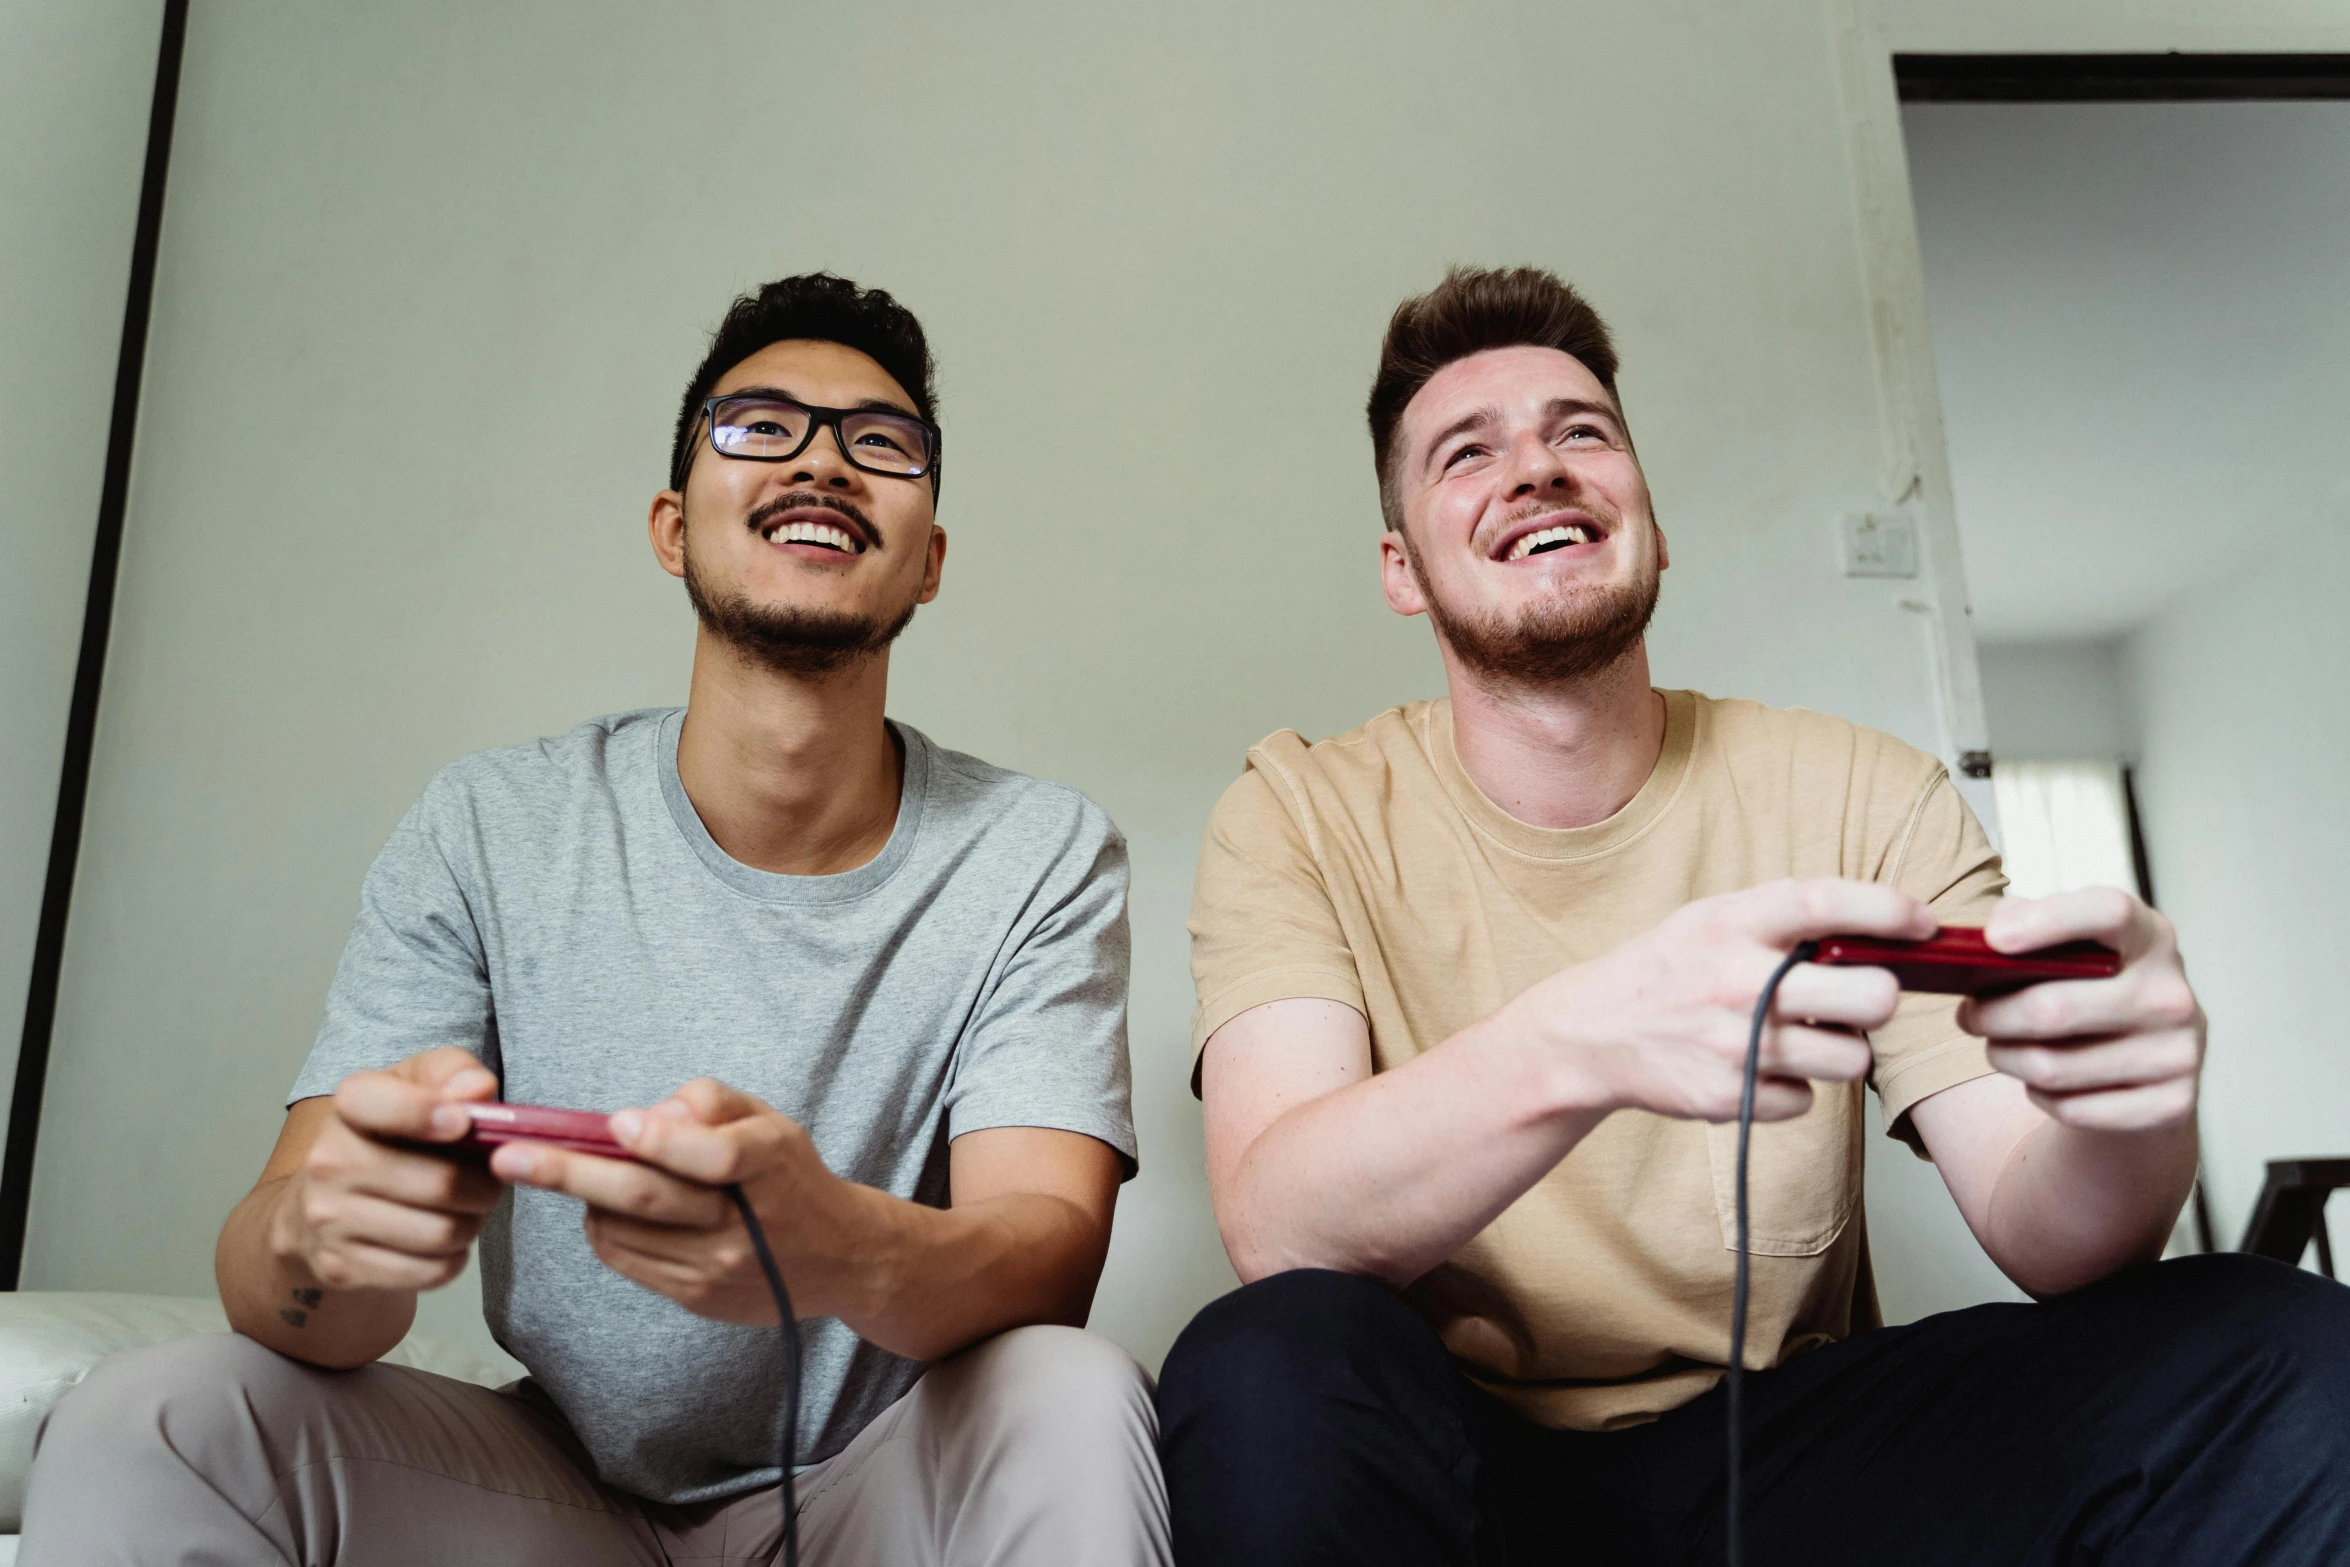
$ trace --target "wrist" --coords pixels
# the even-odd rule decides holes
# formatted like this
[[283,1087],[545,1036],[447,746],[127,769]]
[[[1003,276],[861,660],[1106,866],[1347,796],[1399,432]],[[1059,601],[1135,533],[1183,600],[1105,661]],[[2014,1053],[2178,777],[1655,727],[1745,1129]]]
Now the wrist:
[[1523,995],[1480,1022],[1470,1030],[1483,1035],[1485,1048],[1502,1062],[1508,1081],[1508,1102],[1525,1108],[1530,1119],[1599,1121],[1623,1104],[1593,1063],[1589,1044],[1562,1023],[1558,1008],[1530,1006]]
[[919,1276],[917,1220],[926,1210],[836,1176],[846,1220],[839,1231],[845,1244],[837,1273],[843,1308],[835,1314],[850,1322],[871,1321],[885,1316],[897,1302],[909,1279]]
[[320,1282],[310,1264],[308,1252],[308,1230],[302,1216],[306,1193],[303,1174],[296,1173],[281,1183],[267,1212],[263,1232],[265,1254],[275,1271],[301,1285],[314,1286]]

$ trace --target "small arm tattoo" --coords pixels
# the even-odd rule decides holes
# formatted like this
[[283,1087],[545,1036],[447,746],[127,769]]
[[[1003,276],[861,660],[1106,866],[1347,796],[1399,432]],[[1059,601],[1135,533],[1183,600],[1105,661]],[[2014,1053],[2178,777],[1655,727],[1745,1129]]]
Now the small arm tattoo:
[[322,1303],[324,1291],[317,1288],[297,1288],[290,1291],[290,1296],[298,1305],[279,1309],[280,1319],[296,1329],[305,1326],[310,1312]]

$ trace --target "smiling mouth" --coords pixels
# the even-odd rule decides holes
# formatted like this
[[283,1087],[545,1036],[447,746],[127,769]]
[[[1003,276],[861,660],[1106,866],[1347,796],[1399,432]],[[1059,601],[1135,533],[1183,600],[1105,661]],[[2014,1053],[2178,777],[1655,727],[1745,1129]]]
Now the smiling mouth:
[[762,537],[771,544],[805,544],[853,556],[864,553],[867,545],[846,527],[829,522],[800,517],[775,519],[761,530]]
[[1515,541],[1503,558],[1507,561],[1514,561],[1550,551],[1575,545],[1597,542],[1601,535],[1594,529],[1580,522],[1541,529],[1527,534]]

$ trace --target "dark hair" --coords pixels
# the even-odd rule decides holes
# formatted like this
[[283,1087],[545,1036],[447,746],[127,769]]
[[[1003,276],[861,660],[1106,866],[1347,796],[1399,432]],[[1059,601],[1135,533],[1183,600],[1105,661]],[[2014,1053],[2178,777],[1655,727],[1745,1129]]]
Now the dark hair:
[[1395,490],[1396,442],[1403,412],[1414,395],[1440,370],[1452,362],[1489,349],[1525,345],[1556,349],[1580,361],[1615,400],[1618,359],[1606,324],[1579,292],[1548,271],[1529,267],[1498,269],[1453,267],[1433,290],[1400,303],[1389,322],[1367,408],[1384,516],[1389,530],[1401,528],[1400,500]]
[[[725,373],[773,343],[801,339],[833,342],[865,354],[904,387],[922,418],[936,425],[934,365],[920,321],[885,290],[867,289],[830,273],[818,272],[779,279],[735,299],[720,323],[682,401],[673,440],[670,475],[673,488],[683,484],[704,401]],[[940,462],[934,457],[929,476],[936,496]]]

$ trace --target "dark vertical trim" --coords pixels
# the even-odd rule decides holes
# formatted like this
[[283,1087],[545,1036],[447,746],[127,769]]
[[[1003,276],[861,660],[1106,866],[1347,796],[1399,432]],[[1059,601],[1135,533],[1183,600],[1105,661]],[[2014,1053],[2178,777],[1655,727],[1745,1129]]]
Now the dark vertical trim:
[[56,1012],[66,932],[86,804],[98,707],[112,620],[188,11],[188,0],[165,0],[149,127],[82,635],[70,703],[56,808],[0,1175],[0,1288],[15,1290],[22,1270],[36,1144]]
[[2153,883],[2139,804],[2134,785],[2134,769],[2126,765],[2120,770],[2133,868],[2139,897],[2151,907],[2156,905]]

